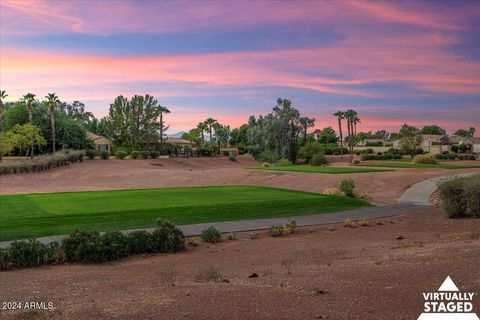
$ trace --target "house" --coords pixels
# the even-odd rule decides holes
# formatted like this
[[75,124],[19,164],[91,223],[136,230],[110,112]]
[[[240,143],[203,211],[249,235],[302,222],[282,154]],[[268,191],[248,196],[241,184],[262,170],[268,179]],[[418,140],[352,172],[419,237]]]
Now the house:
[[[449,140],[448,136],[444,135],[436,135],[424,134],[422,136],[422,140],[419,146],[424,152],[428,152],[434,154],[441,153],[445,151],[450,151]],[[393,148],[401,148],[401,144],[400,140],[396,140],[393,144]]]
[[171,144],[178,146],[185,147],[185,146],[192,147],[192,142],[186,139],[180,138],[171,137],[167,137],[165,142]]
[[466,150],[467,153],[475,152],[473,153],[480,153],[480,137],[462,137],[463,139],[459,141],[460,142],[457,144],[462,144],[466,145],[467,149]]
[[385,140],[381,138],[368,138],[359,142],[358,146],[384,146]]
[[101,152],[102,151],[107,151],[111,152],[112,148],[113,140],[110,139],[106,137],[98,135],[94,133],[87,131],[87,138],[91,140],[94,144],[95,145],[95,149]]

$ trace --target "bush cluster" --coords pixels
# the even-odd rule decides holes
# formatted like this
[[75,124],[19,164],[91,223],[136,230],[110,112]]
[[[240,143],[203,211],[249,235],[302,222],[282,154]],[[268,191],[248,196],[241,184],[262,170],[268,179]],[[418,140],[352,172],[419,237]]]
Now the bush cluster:
[[212,226],[202,231],[201,235],[201,239],[206,242],[213,243],[217,243],[221,241],[221,235],[219,231],[215,228]]
[[87,150],[86,153],[87,157],[92,160],[95,159],[96,156],[98,156],[98,151],[93,149],[89,149],[91,150]]
[[155,159],[159,158],[160,154],[160,152],[158,151],[151,151],[150,154],[151,158],[154,159]]
[[230,161],[236,162],[237,160],[236,156],[232,155],[229,155],[228,158]]
[[346,196],[351,197],[355,197],[354,191],[355,185],[354,181],[351,179],[345,179],[347,180],[342,180],[340,184],[340,189],[344,194]]
[[118,231],[110,231],[102,234],[96,231],[76,231],[64,239],[61,243],[55,242],[45,245],[36,240],[20,241],[13,242],[7,249],[0,249],[0,271],[8,270],[12,268],[33,267],[50,264],[57,264],[66,262],[77,263],[99,263],[121,259],[133,254],[154,253],[171,253],[183,251],[185,247],[185,238],[183,232],[172,223],[165,220],[157,220],[158,227],[151,234],[145,231],[135,231],[128,234],[124,234]]
[[296,222],[294,220],[282,225],[274,225],[269,228],[268,232],[270,236],[276,237],[281,236],[284,234],[289,234],[293,233],[296,227]]
[[439,185],[439,194],[442,205],[448,217],[452,218],[469,217],[480,217],[480,174],[468,177],[462,177],[444,182]]
[[311,167],[312,166],[316,166],[327,165],[328,163],[327,159],[326,158],[323,154],[317,154],[313,156],[310,162]]
[[110,152],[108,151],[101,151],[100,154],[101,159],[106,160],[108,160],[110,156]]
[[283,159],[279,159],[276,163],[277,166],[290,166],[292,164],[288,159],[282,158]]
[[120,150],[118,151],[117,151],[115,155],[117,159],[125,159],[127,157],[128,153],[126,151]]
[[413,163],[418,164],[436,164],[437,162],[435,158],[432,154],[427,153],[427,154],[416,155],[413,160]]
[[385,153],[375,154],[363,154],[361,155],[361,159],[362,161],[373,160],[385,160],[402,159],[402,155],[398,153],[394,153],[386,152]]
[[474,154],[457,154],[446,151],[447,152],[445,152],[441,154],[436,154],[435,157],[436,159],[441,160],[456,160],[454,159],[461,160],[476,160],[476,155]]
[[33,159],[16,160],[11,162],[3,161],[5,162],[0,163],[0,175],[12,174],[19,173],[24,173],[39,172],[58,167],[68,165],[75,162],[82,162],[84,157],[83,151],[68,151],[55,153],[54,155],[39,156]]

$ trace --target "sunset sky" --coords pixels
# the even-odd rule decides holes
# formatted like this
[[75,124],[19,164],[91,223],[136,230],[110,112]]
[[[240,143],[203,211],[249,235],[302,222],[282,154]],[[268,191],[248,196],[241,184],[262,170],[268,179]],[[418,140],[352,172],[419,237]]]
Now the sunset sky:
[[303,114],[316,118],[316,128],[337,124],[332,114],[339,109],[356,108],[362,120],[359,130],[397,130],[405,122],[415,125],[437,124],[451,130],[476,126],[480,132],[480,1],[309,1],[305,2],[243,1],[46,1],[0,0],[0,88],[10,94],[6,101],[13,101],[30,91],[40,97],[55,91],[62,101],[80,100],[97,116],[107,115],[109,105],[117,95],[152,94],[173,112],[167,117],[171,127],[169,133],[189,129],[209,116],[236,127],[246,122],[249,115],[265,114],[271,111],[277,97],[290,98]]

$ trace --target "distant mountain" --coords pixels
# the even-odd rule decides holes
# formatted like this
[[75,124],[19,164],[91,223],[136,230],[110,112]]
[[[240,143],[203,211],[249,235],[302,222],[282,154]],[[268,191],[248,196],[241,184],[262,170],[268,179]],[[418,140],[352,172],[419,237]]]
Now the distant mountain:
[[184,133],[185,133],[184,131],[180,131],[180,132],[173,134],[167,134],[166,137],[177,138],[181,138]]

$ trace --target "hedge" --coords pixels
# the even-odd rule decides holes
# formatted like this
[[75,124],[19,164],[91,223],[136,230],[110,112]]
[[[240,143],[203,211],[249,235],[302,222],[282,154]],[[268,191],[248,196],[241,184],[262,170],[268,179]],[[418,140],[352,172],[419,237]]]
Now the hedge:
[[58,167],[63,166],[69,165],[75,162],[83,162],[84,156],[83,151],[71,151],[67,150],[67,151],[55,153],[54,155],[39,156],[33,159],[29,159],[10,161],[5,161],[0,163],[0,175],[23,173],[39,172]]
[[448,217],[452,218],[471,217],[480,217],[480,173],[469,177],[462,177],[451,180],[445,181],[439,185],[439,195],[441,200],[442,206]]

